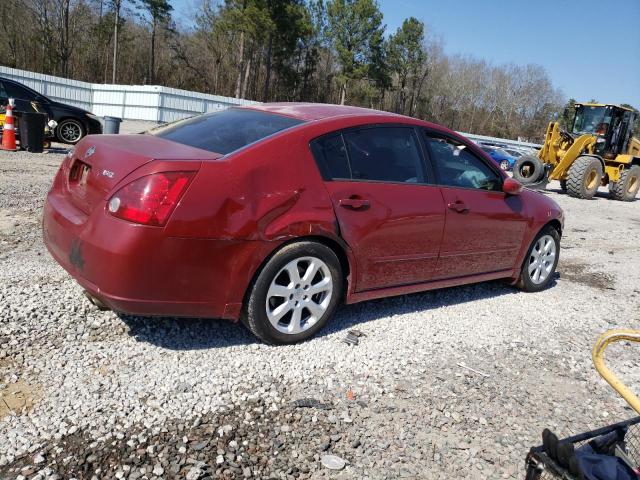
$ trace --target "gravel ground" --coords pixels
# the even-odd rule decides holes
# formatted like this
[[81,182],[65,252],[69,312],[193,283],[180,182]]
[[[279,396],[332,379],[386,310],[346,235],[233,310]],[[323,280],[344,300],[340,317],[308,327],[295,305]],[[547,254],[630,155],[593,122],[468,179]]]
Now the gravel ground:
[[[523,460],[530,446],[540,443],[540,432],[548,426],[563,436],[631,417],[633,413],[596,373],[590,361],[590,348],[597,335],[608,328],[640,326],[640,201],[625,203],[609,201],[604,194],[591,201],[572,199],[551,188],[548,194],[565,208],[566,220],[558,278],[551,288],[538,294],[525,294],[497,282],[398,297],[343,307],[319,337],[297,346],[270,347],[257,342],[243,327],[225,321],[139,318],[98,311],[82,296],[80,287],[51,259],[41,241],[40,222],[42,201],[63,155],[0,152],[0,479],[183,478],[524,478]],[[609,362],[640,393],[640,349],[622,345],[610,348]],[[365,334],[357,347],[341,342],[353,327]],[[339,471],[327,468],[325,455],[337,455]],[[122,131],[136,131],[129,124]]]

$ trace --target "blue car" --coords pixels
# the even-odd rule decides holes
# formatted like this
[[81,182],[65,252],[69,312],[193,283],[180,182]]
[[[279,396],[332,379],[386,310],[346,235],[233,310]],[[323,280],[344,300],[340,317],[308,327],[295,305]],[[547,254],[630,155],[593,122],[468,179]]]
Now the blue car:
[[489,154],[490,157],[499,164],[500,167],[504,170],[512,170],[516,160],[517,159],[508,154],[503,150],[499,148],[490,146],[481,145],[482,150]]

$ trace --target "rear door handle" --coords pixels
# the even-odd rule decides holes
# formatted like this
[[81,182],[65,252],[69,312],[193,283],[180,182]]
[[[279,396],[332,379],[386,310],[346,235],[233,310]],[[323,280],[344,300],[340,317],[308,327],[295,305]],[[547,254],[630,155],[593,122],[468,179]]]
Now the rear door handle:
[[355,197],[356,196],[348,198],[340,199],[338,204],[342,207],[354,210],[358,210],[363,209],[369,206],[370,204],[369,200],[363,198]]
[[460,200],[456,200],[458,201],[448,203],[448,208],[454,210],[459,213],[463,213],[468,211],[469,210],[466,206],[465,203]]

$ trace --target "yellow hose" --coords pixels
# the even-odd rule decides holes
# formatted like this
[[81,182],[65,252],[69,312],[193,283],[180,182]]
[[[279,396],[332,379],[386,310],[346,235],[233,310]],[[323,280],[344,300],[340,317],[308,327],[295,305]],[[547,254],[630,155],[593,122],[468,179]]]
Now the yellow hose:
[[625,400],[636,412],[640,414],[640,399],[606,366],[604,356],[606,348],[611,344],[621,341],[626,341],[640,343],[640,330],[624,329],[614,329],[605,332],[598,338],[592,349],[592,357],[595,368],[599,373]]

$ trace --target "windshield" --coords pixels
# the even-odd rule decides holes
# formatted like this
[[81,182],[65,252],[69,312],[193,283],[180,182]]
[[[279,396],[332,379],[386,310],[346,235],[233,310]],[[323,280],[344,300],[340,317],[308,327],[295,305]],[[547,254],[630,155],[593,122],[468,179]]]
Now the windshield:
[[280,131],[304,123],[300,120],[276,114],[268,113],[247,109],[232,109],[196,116],[160,127],[149,131],[148,134],[197,148],[225,155]]
[[574,122],[573,131],[574,134],[588,134],[605,135],[612,117],[607,112],[607,108],[603,106],[580,106],[576,106],[576,114]]

